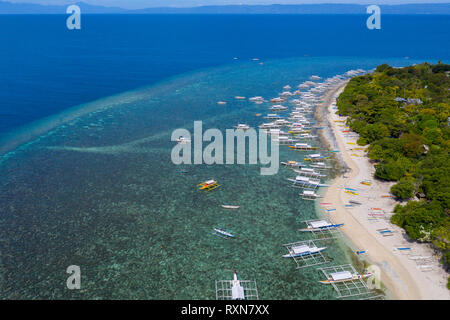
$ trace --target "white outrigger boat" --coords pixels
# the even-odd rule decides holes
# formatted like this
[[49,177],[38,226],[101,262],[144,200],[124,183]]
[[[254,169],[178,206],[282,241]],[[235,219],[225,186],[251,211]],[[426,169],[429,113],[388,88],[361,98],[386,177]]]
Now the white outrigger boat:
[[181,137],[177,139],[177,142],[180,144],[184,144],[191,143],[191,140],[188,138],[185,137]]
[[308,161],[313,161],[311,162],[318,161],[326,159],[330,159],[328,158],[330,157],[319,154],[309,154],[311,155],[307,155],[307,157],[303,160]]
[[283,103],[287,100],[286,99],[278,97],[276,98],[274,98],[269,101],[272,103]]
[[283,126],[287,126],[291,124],[290,122],[285,119],[278,119],[273,122],[277,125]]
[[282,145],[295,143],[298,140],[289,137],[287,136],[279,136],[276,138],[272,139],[272,141],[277,142]]
[[282,117],[276,114],[266,114],[268,115],[264,117],[265,119],[274,120],[278,120],[282,119]]
[[349,271],[342,271],[340,272],[332,273],[330,274],[328,279],[326,280],[318,281],[321,283],[325,284],[329,284],[340,283],[348,281],[363,279],[367,278],[373,275],[372,273],[368,272],[364,274],[353,274]]
[[307,227],[302,229],[299,229],[299,231],[304,232],[312,232],[324,230],[336,229],[341,227],[345,224],[344,223],[338,224],[333,224],[328,222],[324,220],[318,220],[314,221],[311,221],[307,222]]
[[316,246],[310,247],[307,245],[301,245],[297,246],[293,246],[288,254],[283,255],[284,258],[293,258],[303,256],[312,255],[320,252],[325,250],[328,247],[320,247],[320,248]]
[[315,168],[320,170],[331,169],[332,169],[332,167],[327,165],[323,162],[317,162],[315,163],[310,165],[311,168]]
[[227,209],[233,209],[235,210],[240,208],[240,206],[233,205],[229,204],[222,204],[221,207]]
[[269,108],[272,111],[284,111],[288,109],[286,106],[280,105],[273,105],[273,106]]
[[309,168],[301,168],[300,170],[296,169],[294,169],[294,173],[295,172],[299,175],[304,176],[318,178],[322,178],[326,177],[326,175],[319,172],[317,172],[313,169]]
[[268,131],[267,132],[268,135],[273,135],[284,136],[288,136],[288,133],[279,129],[280,128],[274,128],[273,130],[273,128]]
[[231,288],[232,300],[245,300],[245,292],[243,287],[238,279],[236,270],[235,272],[234,270],[234,275],[233,280],[231,283]]
[[222,229],[224,228],[214,228],[214,234],[218,236],[226,239],[233,238],[234,238],[234,236],[230,230]]
[[300,168],[304,167],[304,164],[294,161],[290,161],[286,162],[281,162],[282,165],[289,167]]
[[264,102],[264,98],[260,96],[257,96],[249,98],[250,101],[255,102]]
[[298,176],[294,179],[287,179],[288,181],[293,182],[293,185],[305,188],[313,188],[324,187],[328,187],[328,185],[326,184],[322,184],[319,179],[313,179],[306,177],[302,176]]
[[309,130],[308,130],[302,127],[292,127],[288,132],[291,134],[295,135],[299,134],[308,133],[311,131]]
[[304,151],[317,150],[317,147],[312,147],[311,145],[304,143],[296,143],[295,145],[291,146],[289,146],[291,149]]
[[250,128],[250,126],[246,124],[239,124],[233,128],[236,128],[238,130],[249,130]]
[[274,129],[282,127],[274,122],[269,122],[271,123],[264,123],[259,126],[260,129]]
[[297,138],[302,139],[314,139],[318,137],[319,136],[313,135],[312,135],[309,133],[303,133],[305,134],[301,134],[297,135]]
[[304,191],[300,194],[298,195],[301,195],[303,200],[308,200],[312,201],[318,198],[319,198],[323,197],[319,195],[314,192],[315,191],[309,190],[302,190]]

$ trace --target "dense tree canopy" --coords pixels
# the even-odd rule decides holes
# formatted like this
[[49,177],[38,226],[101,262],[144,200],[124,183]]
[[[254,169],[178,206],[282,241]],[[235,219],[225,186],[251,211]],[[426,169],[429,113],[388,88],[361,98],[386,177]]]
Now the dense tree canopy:
[[397,205],[391,221],[405,229],[408,235],[414,240],[431,242],[443,252],[443,259],[447,266],[450,264],[450,175],[449,139],[450,105],[450,65],[439,63],[434,66],[426,63],[403,68],[394,68],[386,64],[377,67],[375,72],[362,76],[353,78],[339,97],[337,105],[339,114],[348,116],[347,125],[360,135],[358,145],[369,145],[369,158],[376,162],[375,178],[398,182],[391,189],[392,194],[401,200],[412,199],[404,205]]

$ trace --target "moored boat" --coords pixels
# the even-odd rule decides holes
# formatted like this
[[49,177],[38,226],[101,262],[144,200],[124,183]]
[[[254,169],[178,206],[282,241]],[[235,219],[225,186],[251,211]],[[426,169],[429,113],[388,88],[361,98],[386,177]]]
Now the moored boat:
[[222,208],[229,209],[238,209],[241,207],[239,206],[228,204],[222,204],[222,206],[221,204]]
[[297,246],[293,246],[288,254],[283,255],[284,258],[293,258],[303,256],[312,255],[320,252],[326,249],[326,247],[320,247],[320,248],[316,246],[309,247],[308,245],[301,245]]
[[363,279],[367,278],[373,275],[372,273],[368,272],[364,274],[353,274],[349,271],[342,271],[340,272],[332,273],[330,274],[328,279],[327,280],[319,281],[321,283],[325,284],[329,284],[340,283],[348,281]]
[[299,229],[299,231],[306,232],[312,232],[322,230],[336,229],[341,227],[344,225],[343,223],[339,224],[333,224],[328,222],[324,220],[318,220],[314,221],[310,221],[307,223],[307,227],[302,229]]

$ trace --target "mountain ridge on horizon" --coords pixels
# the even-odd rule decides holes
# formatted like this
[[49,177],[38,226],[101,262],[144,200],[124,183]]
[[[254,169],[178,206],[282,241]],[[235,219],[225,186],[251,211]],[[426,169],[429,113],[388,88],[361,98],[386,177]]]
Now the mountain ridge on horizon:
[[[92,5],[80,1],[71,3],[80,6],[82,13],[89,14],[367,14],[366,9],[368,5],[356,4],[300,4],[296,5],[286,4],[256,5],[217,5],[189,7],[152,7],[141,9],[126,9],[118,7],[112,7]],[[425,3],[421,4],[411,4],[379,5],[383,14],[433,14],[446,15],[450,14],[450,3]],[[0,14],[66,14],[66,8],[71,4],[61,5],[45,5],[30,3],[13,3],[6,1],[0,1]]]

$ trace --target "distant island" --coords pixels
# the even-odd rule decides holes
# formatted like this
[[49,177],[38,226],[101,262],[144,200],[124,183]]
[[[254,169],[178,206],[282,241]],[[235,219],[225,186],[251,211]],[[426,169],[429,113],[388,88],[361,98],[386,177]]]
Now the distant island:
[[[345,4],[311,4],[289,5],[225,5],[209,6],[187,7],[153,7],[144,9],[132,10],[116,7],[95,6],[81,2],[73,2],[78,5],[84,14],[366,14],[366,9],[367,5]],[[43,5],[27,3],[13,3],[5,1],[0,1],[0,14],[66,14],[66,9],[69,5]],[[433,14],[446,15],[450,14],[450,3],[445,3],[441,4],[416,4],[394,5],[379,5],[383,14]]]

